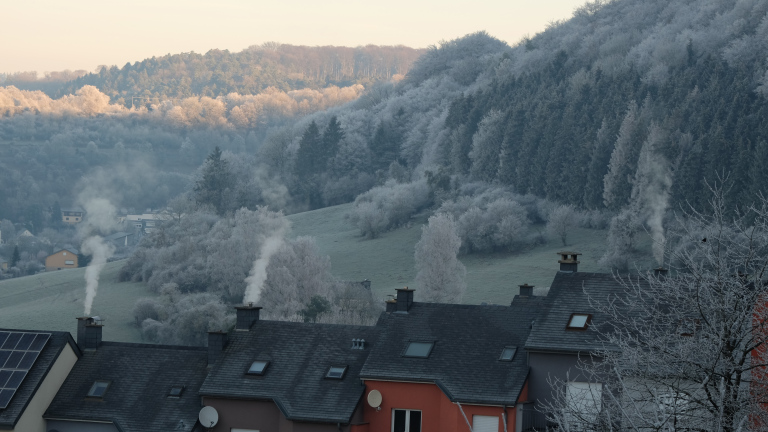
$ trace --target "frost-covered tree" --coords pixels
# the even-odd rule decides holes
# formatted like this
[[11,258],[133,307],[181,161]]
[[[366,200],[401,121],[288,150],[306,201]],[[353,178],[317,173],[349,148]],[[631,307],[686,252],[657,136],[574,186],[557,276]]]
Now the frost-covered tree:
[[575,209],[572,205],[560,205],[550,212],[546,228],[549,235],[560,239],[563,246],[567,246],[567,235],[574,227],[578,225],[577,217],[579,216]]
[[505,116],[501,111],[496,110],[492,110],[482,119],[475,134],[472,139],[472,147],[468,157],[473,161],[469,173],[478,180],[491,181],[496,178],[500,166],[499,159],[504,138]]
[[632,101],[621,125],[609,163],[608,168],[608,173],[604,176],[603,197],[604,206],[611,208],[617,208],[623,205],[628,197],[632,186],[629,183],[630,167],[633,151],[633,145],[636,133],[639,126],[639,110],[636,103]]
[[462,242],[456,232],[456,224],[452,217],[446,214],[439,213],[429,218],[427,226],[422,227],[422,236],[416,246],[414,255],[417,273],[416,280],[420,289],[419,294],[422,301],[442,303],[460,303],[466,288],[465,278],[466,270],[463,264],[458,260],[457,255]]

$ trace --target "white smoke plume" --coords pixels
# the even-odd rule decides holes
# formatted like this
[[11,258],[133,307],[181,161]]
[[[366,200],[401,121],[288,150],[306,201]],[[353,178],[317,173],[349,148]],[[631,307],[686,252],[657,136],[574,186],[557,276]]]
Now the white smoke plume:
[[261,247],[259,257],[255,260],[249,275],[245,280],[247,284],[243,302],[245,304],[251,303],[256,304],[259,302],[264,284],[267,278],[267,268],[271,258],[280,248],[283,244],[284,240],[284,236],[289,225],[285,223],[274,231],[263,242]]
[[663,155],[658,152],[658,148],[666,137],[664,131],[653,123],[650,128],[648,137],[644,143],[639,156],[638,165],[632,193],[633,203],[638,206],[641,213],[646,219],[652,239],[653,257],[659,265],[663,265],[665,245],[665,236],[663,224],[663,219],[669,204],[672,181],[672,175],[669,163]]
[[82,252],[93,257],[88,265],[85,272],[86,288],[86,294],[84,306],[84,312],[85,316],[90,316],[92,305],[95,298],[98,286],[100,273],[107,261],[112,255],[115,249],[113,245],[104,241],[102,237],[97,234],[86,239],[82,246]]
[[86,293],[84,305],[85,315],[89,315],[97,292],[100,273],[107,261],[113,254],[115,250],[113,245],[104,241],[102,235],[111,231],[116,226],[116,207],[106,198],[89,198],[85,199],[81,194],[80,201],[86,213],[83,221],[79,227],[80,235],[84,240],[81,247],[82,253],[92,257],[85,271]]

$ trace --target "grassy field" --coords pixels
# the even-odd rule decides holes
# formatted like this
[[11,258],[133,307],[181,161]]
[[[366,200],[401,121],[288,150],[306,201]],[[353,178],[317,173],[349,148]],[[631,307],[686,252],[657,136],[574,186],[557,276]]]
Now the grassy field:
[[[360,236],[358,231],[345,220],[344,216],[352,207],[351,203],[288,216],[292,223],[292,236],[314,235],[321,252],[330,256],[333,274],[345,280],[371,280],[373,290],[378,298],[384,298],[389,294],[394,294],[394,289],[405,286],[417,289],[416,294],[418,300],[418,287],[415,282],[414,248],[420,237],[422,224],[426,223],[427,215],[423,214],[414,218],[411,225],[383,234],[380,238],[368,240]],[[583,253],[579,269],[583,271],[603,272],[608,270],[598,266],[597,262],[604,252],[607,231],[577,228],[568,238],[568,245],[564,248],[559,240],[552,240],[545,244],[515,253],[499,253],[465,256],[460,257],[467,269],[467,290],[464,303],[488,303],[507,304],[518,291],[518,285],[528,283],[538,287],[536,293],[541,293],[548,288],[559,266],[557,252],[566,249]],[[639,248],[649,247],[649,239],[640,239]]]
[[[69,331],[74,335],[76,330],[76,317],[83,316],[84,286],[84,268],[44,273],[0,282],[0,328],[35,329],[46,330]],[[117,274],[123,263],[119,260],[107,264],[101,274],[99,288],[93,304],[92,315],[99,315],[105,319],[104,340],[131,342],[141,342],[141,336],[133,321],[131,310],[137,298],[147,296],[154,296],[143,283],[117,283]]]
[[[377,298],[384,299],[397,288],[407,286],[417,289],[413,253],[421,234],[421,227],[427,220],[426,213],[416,216],[410,225],[391,231],[374,240],[366,240],[345,220],[345,215],[352,207],[351,203],[323,209],[287,216],[292,223],[292,236],[314,236],[321,253],[330,255],[333,275],[351,281],[371,280],[374,293]],[[535,285],[537,294],[542,294],[549,286],[558,267],[556,252],[564,249],[582,252],[580,271],[607,271],[596,264],[604,250],[606,231],[576,228],[568,239],[568,247],[563,247],[558,240],[515,253],[500,253],[464,256],[460,258],[467,268],[467,291],[463,302],[507,304],[518,291],[518,285],[525,283]],[[48,329],[74,332],[76,327],[75,318],[83,314],[84,285],[84,268],[46,273],[0,282],[0,328]],[[117,283],[117,274],[123,262],[118,261],[106,264],[91,314],[105,317],[104,339],[131,342],[141,341],[140,333],[134,324],[131,310],[138,297],[153,296],[144,283]],[[649,239],[640,239],[639,248],[649,248]],[[639,264],[648,268],[652,264],[646,262]]]

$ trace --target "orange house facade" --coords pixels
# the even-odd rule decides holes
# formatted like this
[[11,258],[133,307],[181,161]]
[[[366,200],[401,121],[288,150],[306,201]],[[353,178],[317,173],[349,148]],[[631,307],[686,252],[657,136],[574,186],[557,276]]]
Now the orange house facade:
[[[474,432],[513,432],[517,430],[516,406],[495,406],[464,404],[453,402],[435,384],[379,381],[365,381],[367,393],[376,389],[381,395],[381,405],[376,409],[365,403],[363,414],[365,424],[351,427],[353,432],[391,432],[395,431],[446,432],[470,432],[469,424]],[[524,402],[527,398],[527,383],[517,401]],[[407,418],[408,424],[403,424]]]
[[63,249],[52,254],[47,257],[45,263],[46,271],[53,271],[74,268],[78,268],[78,259],[77,252],[67,249]]
[[363,423],[352,427],[353,432],[511,432],[523,430],[517,414],[518,404],[528,401],[528,377],[530,368],[523,348],[531,327],[531,322],[538,312],[542,299],[524,295],[515,296],[510,306],[438,304],[413,302],[413,289],[397,289],[397,298],[387,302],[387,311],[379,318],[380,335],[360,373],[360,378],[365,384],[366,397],[363,403]]

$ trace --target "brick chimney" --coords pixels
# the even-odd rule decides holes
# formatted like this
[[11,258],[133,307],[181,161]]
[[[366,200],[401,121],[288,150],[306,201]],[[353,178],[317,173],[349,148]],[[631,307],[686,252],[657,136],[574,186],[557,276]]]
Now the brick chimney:
[[249,331],[252,326],[259,320],[260,311],[262,308],[257,306],[253,306],[251,302],[248,305],[236,306],[236,323],[235,330],[240,331]]
[[414,290],[406,287],[400,289],[396,289],[397,293],[396,300],[396,312],[401,313],[407,313],[410,309],[413,303],[413,296]]
[[562,258],[557,262],[560,263],[560,270],[558,271],[565,272],[577,272],[580,261],[578,261],[578,257],[582,253],[563,251],[565,252],[557,252]]
[[211,366],[217,361],[227,344],[228,340],[228,333],[218,330],[220,331],[212,331],[208,332],[208,365]]
[[87,350],[94,350],[98,348],[102,341],[102,327],[104,326],[99,323],[102,321],[94,319],[94,317],[79,317],[77,327],[77,344],[80,349],[84,351]]
[[532,297],[533,295],[533,290],[534,286],[526,283],[527,284],[519,285],[519,296],[524,297]]

